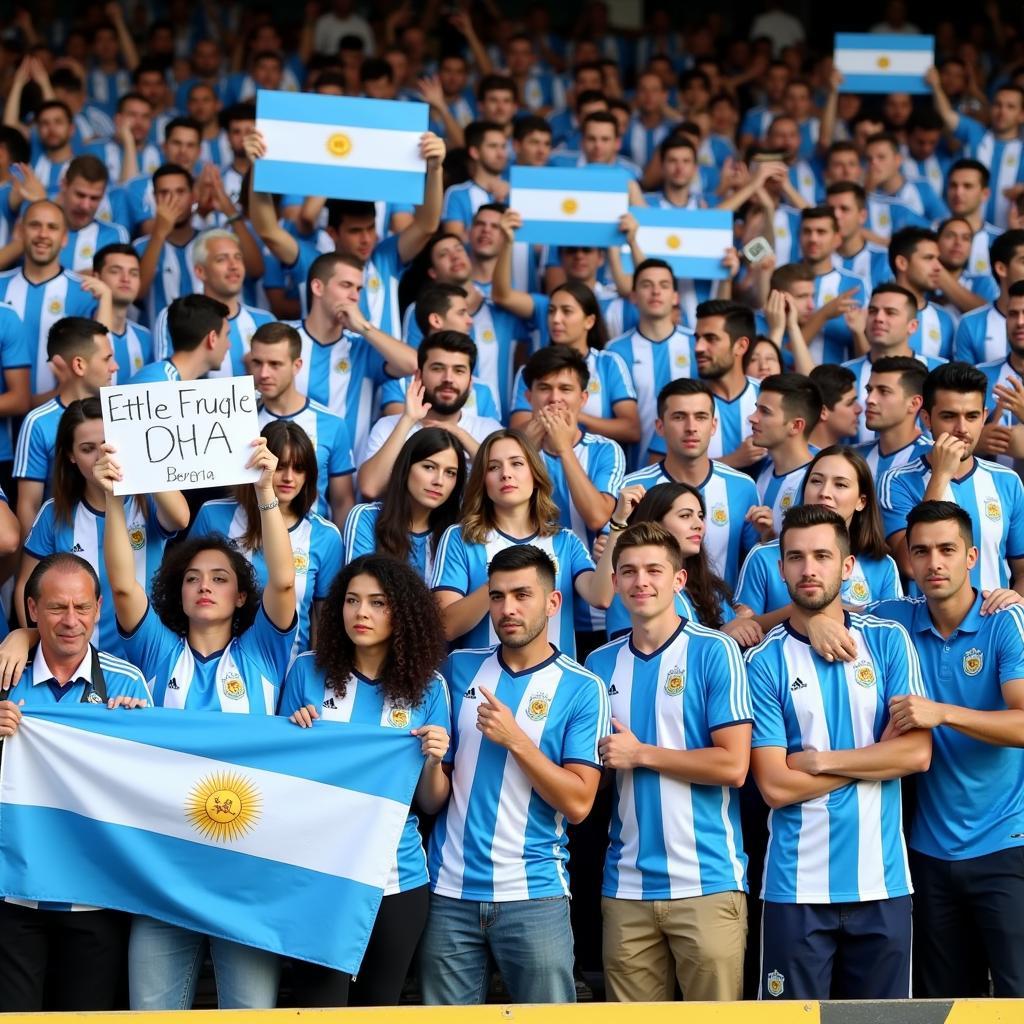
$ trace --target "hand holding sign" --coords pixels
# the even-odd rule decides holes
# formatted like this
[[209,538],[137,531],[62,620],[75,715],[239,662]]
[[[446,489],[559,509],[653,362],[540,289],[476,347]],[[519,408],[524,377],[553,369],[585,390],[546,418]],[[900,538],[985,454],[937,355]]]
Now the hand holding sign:
[[[105,387],[100,390],[107,453],[97,465],[103,465],[103,485],[115,495],[138,494],[255,482],[265,476],[267,461],[252,453],[252,439],[260,434],[252,376],[189,381],[164,381],[134,385]],[[273,498],[271,469],[269,488]]]

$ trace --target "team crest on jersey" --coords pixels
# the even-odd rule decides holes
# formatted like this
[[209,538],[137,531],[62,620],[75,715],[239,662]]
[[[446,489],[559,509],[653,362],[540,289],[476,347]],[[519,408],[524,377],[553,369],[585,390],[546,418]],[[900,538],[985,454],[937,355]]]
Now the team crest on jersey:
[[676,356],[675,362],[678,367],[684,367],[688,365],[689,361],[688,357],[685,353],[681,353]]
[[859,603],[863,603],[867,601],[870,595],[870,590],[865,579],[858,578],[851,581],[849,592],[850,597]]
[[971,676],[977,675],[981,670],[983,666],[983,654],[981,650],[977,648],[972,648],[963,656],[963,669],[966,675]]
[[224,692],[226,696],[234,700],[239,700],[245,696],[245,685],[243,680],[236,672],[232,672],[224,677],[222,683]]
[[349,360],[345,358],[341,358],[335,365],[335,369],[337,373],[345,374],[349,372],[351,367]]
[[991,497],[984,500],[984,512],[986,517],[994,522],[999,522],[1002,517],[1001,505],[997,498]]
[[874,668],[871,662],[862,660],[855,663],[853,667],[853,673],[855,682],[862,687],[868,688],[875,685],[876,681],[876,676]]
[[589,382],[588,389],[591,394],[597,394],[600,390],[600,382],[595,378]]
[[136,370],[141,369],[144,364],[141,356],[135,356],[133,360],[133,366]]
[[495,335],[492,329],[485,329],[482,333],[481,340],[489,343],[495,341]]
[[94,252],[91,246],[85,246],[80,250],[80,254],[83,259],[88,259],[92,257]]
[[97,704],[102,704],[103,701],[99,694],[91,688],[86,698],[86,703]]
[[792,506],[794,497],[794,489],[788,489],[782,496],[780,504],[780,508],[784,511],[788,510]]
[[822,296],[821,302],[823,305],[833,301],[836,297],[833,293],[828,293]]
[[410,723],[410,715],[408,710],[402,707],[394,706],[390,709],[387,718],[387,724],[392,727],[406,729]]
[[881,213],[878,218],[878,222],[880,226],[888,226],[890,222],[889,216],[885,213]]
[[931,340],[938,341],[940,338],[940,331],[936,328],[931,328],[929,332],[929,337]]
[[726,504],[715,504],[711,510],[711,520],[714,525],[719,526],[725,526],[728,522],[728,510]]
[[368,282],[368,286],[371,291],[377,291],[380,287],[381,284],[379,278],[376,276],[372,276]]
[[684,691],[685,685],[685,670],[677,666],[672,668],[666,675],[664,686],[665,692],[670,696],[678,696]]
[[534,721],[542,721],[547,717],[550,707],[550,699],[548,695],[544,693],[539,693],[530,697],[527,706],[527,716]]
[[306,551],[295,551],[293,556],[294,568],[296,573],[301,574],[307,573],[309,566],[309,557]]
[[63,310],[63,305],[59,299],[53,299],[48,306],[48,312],[52,314],[60,314]]
[[130,543],[133,550],[140,550],[145,546],[146,538],[146,533],[144,525],[136,523],[131,525],[128,529]]
[[783,994],[785,981],[784,975],[776,970],[772,970],[767,977],[767,991],[773,997],[777,998]]

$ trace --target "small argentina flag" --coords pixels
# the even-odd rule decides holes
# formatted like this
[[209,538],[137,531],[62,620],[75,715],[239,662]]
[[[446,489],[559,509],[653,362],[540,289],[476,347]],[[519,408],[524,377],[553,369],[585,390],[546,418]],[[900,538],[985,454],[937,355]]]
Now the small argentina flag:
[[257,128],[263,135],[267,149],[266,157],[255,162],[255,186],[258,191],[361,200],[419,204],[424,198],[425,162],[419,152],[420,137],[428,128],[429,107],[422,103],[260,90],[257,94]]
[[875,34],[871,33],[836,33],[834,45],[834,65],[845,77],[840,91],[847,93],[886,93],[901,92],[915,94],[926,94],[931,92],[924,78],[925,73],[934,63],[934,35]]
[[722,261],[726,249],[733,245],[733,217],[730,211],[701,210],[643,207],[631,207],[629,211],[638,221],[637,244],[646,257],[662,259],[669,263],[678,278],[706,280],[726,279],[730,274]]
[[620,243],[622,239],[617,220],[628,211],[629,173],[623,168],[591,165],[575,168],[544,168],[512,167],[510,181],[510,206],[522,215],[523,223],[517,234],[517,241],[548,244],[606,247]]

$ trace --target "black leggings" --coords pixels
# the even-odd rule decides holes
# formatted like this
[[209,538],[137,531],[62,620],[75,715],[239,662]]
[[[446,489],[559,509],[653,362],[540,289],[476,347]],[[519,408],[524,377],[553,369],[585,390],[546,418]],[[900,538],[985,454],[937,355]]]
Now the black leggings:
[[428,886],[423,886],[383,898],[358,975],[355,979],[350,974],[307,963],[297,963],[294,977],[295,1003],[306,1008],[360,1006],[393,1006],[398,1005],[409,968],[426,923],[429,903]]

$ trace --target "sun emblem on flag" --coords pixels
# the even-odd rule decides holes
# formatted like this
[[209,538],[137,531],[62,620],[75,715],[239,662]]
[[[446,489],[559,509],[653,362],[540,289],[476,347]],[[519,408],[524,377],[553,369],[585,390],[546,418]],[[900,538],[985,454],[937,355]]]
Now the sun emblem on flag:
[[133,550],[140,550],[144,547],[146,539],[146,534],[144,526],[137,524],[133,524],[129,529],[129,538],[131,546]]
[[728,522],[728,511],[726,505],[722,504],[715,504],[711,510],[711,520],[714,525],[719,526],[725,526]]
[[307,572],[309,567],[309,557],[307,552],[301,550],[294,552],[293,559],[295,572],[299,574],[303,574]]
[[235,671],[225,676],[223,680],[223,688],[227,697],[236,700],[241,699],[245,694],[245,685],[243,680]]
[[682,693],[685,687],[685,671],[679,667],[674,667],[666,675],[664,686],[665,692],[670,696],[677,696]]
[[540,693],[531,697],[528,702],[527,709],[527,716],[534,721],[541,721],[547,717],[550,707],[550,698],[545,693]]
[[408,727],[410,723],[410,715],[407,709],[400,707],[392,707],[389,712],[387,720],[389,726],[403,729]]
[[568,197],[561,202],[561,211],[567,215],[573,215],[578,212],[579,207],[578,200]]
[[880,55],[876,61],[876,67],[883,70],[890,67],[891,61],[889,57],[885,55]]
[[872,664],[867,661],[859,661],[853,665],[853,673],[855,682],[859,685],[866,688],[873,686],[876,682],[876,675]]
[[963,656],[963,671],[969,676],[975,676],[981,671],[983,664],[983,654],[981,650],[977,648],[972,648]]
[[666,247],[672,250],[678,250],[681,246],[681,240],[679,236],[675,234],[669,234],[666,239]]
[[352,149],[352,143],[350,137],[342,132],[335,132],[327,139],[327,150],[333,156],[339,158],[344,158],[348,156]]
[[984,510],[986,517],[995,522],[1001,521],[1002,516],[1000,501],[994,497],[990,497],[984,501]]
[[186,801],[185,808],[186,818],[203,837],[221,842],[230,842],[240,838],[253,829],[261,814],[261,796],[251,780],[234,772],[217,772],[196,781]]

